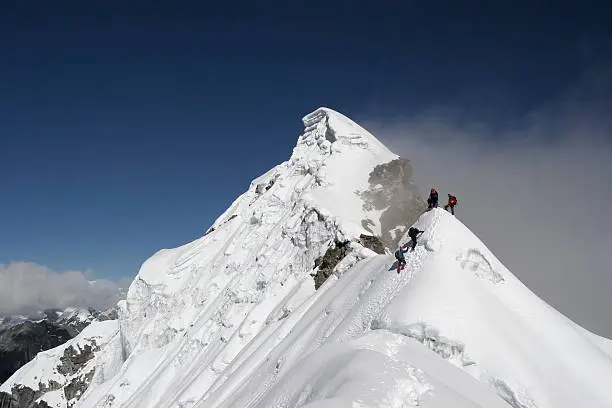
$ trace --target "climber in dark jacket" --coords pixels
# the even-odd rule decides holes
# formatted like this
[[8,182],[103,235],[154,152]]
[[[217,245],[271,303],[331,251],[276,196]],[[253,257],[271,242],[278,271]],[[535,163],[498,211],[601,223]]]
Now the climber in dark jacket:
[[404,255],[408,250],[408,244],[399,247],[399,249],[395,252],[395,256],[398,262],[397,273],[399,274],[401,269],[406,265],[406,261]]
[[432,188],[430,192],[430,194],[428,200],[427,199],[428,205],[428,209],[437,208],[438,206],[438,192],[434,189],[436,188]]
[[417,238],[419,234],[424,233],[424,231],[422,231],[414,227],[411,227],[408,232],[408,235],[411,239],[412,247],[412,251],[414,251],[417,244]]

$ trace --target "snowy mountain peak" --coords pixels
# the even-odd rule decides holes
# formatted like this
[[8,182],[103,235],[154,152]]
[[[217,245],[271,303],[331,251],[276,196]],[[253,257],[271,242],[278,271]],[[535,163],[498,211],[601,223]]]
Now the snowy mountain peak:
[[304,133],[298,142],[298,145],[302,143],[309,145],[317,144],[324,153],[330,153],[332,144],[339,140],[346,143],[364,148],[371,146],[382,152],[392,153],[379,141],[373,135],[353,121],[340,113],[328,108],[322,107],[305,116],[302,120],[305,126]]
[[248,192],[239,197],[232,205],[213,225],[210,232],[234,217],[244,217],[238,210],[242,198],[252,197],[253,202],[248,202],[248,207],[265,207],[270,199],[287,203],[301,202],[322,214],[330,215],[338,225],[341,240],[358,237],[362,234],[378,236],[389,247],[395,247],[400,236],[417,217],[424,208],[425,204],[412,180],[412,170],[409,161],[394,154],[369,132],[345,116],[328,108],[319,108],[302,119],[305,127],[294,148],[289,160],[273,168],[252,182]]
[[[339,274],[361,259],[384,251],[384,245],[392,248],[424,208],[424,203],[411,179],[412,171],[407,160],[392,153],[370,133],[341,114],[321,107],[304,118],[305,131],[301,134],[290,158],[254,180],[250,185],[214,223],[202,238],[178,248],[161,250],[143,264],[124,301],[119,303],[121,335],[125,355],[130,357],[121,372],[128,377],[150,363],[152,355],[161,356],[169,364],[143,386],[136,380],[130,380],[131,385],[121,391],[135,393],[130,399],[145,406],[169,390],[166,381],[177,384],[201,369],[199,386],[209,389],[223,372],[223,368],[265,327],[291,314],[333,273]],[[180,375],[173,367],[182,367]]]
[[[319,109],[304,118],[306,129],[300,137],[289,161],[282,163],[254,180],[247,191],[235,200],[228,210],[220,216],[202,238],[176,249],[161,251],[145,262],[128,293],[127,301],[120,304],[127,352],[132,352],[139,342],[148,347],[152,342],[161,346],[172,340],[177,331],[186,330],[213,299],[222,298],[229,302],[254,304],[273,291],[286,292],[286,282],[302,282],[307,293],[315,289],[310,275],[316,261],[330,249],[349,242],[360,247],[364,237],[378,236],[387,246],[395,246],[400,236],[417,217],[424,205],[411,179],[411,170],[407,161],[392,153],[365,130],[340,114],[327,109]],[[159,327],[166,327],[161,336],[143,336],[142,330],[148,331],[147,327],[159,334]],[[180,318],[174,315],[175,307],[185,310]],[[236,330],[219,329],[219,333],[232,333]]]
[[[464,224],[440,208],[424,213],[424,204],[412,182],[409,162],[392,153],[371,134],[341,114],[322,107],[303,118],[305,128],[289,159],[255,179],[201,238],[177,248],[161,250],[144,262],[119,309],[119,331],[109,325],[97,344],[105,342],[86,366],[91,385],[80,398],[77,407],[233,408],[290,408],[373,407],[550,408],[584,406],[612,406],[607,390],[612,378],[612,345],[569,321],[527,289]],[[399,275],[389,249],[406,240],[406,231],[411,224],[424,231],[415,250],[406,254],[407,266]],[[63,407],[57,395],[39,400]],[[14,389],[20,378],[11,378],[8,389]],[[32,364],[20,372],[36,373]]]

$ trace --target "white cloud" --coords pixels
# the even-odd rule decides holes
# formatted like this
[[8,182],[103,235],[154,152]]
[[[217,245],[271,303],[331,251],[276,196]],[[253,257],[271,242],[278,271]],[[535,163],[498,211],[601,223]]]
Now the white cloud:
[[119,284],[109,280],[96,279],[93,285],[90,281],[93,276],[92,270],[57,272],[44,266],[32,263],[22,262],[12,262],[7,264],[0,264],[0,315],[27,314],[39,311],[48,308],[64,308],[72,306],[85,307],[92,307],[99,310],[114,306],[121,297],[119,288],[125,283],[125,279]]
[[520,121],[514,128],[501,131],[486,123],[462,122],[460,111],[435,109],[414,116],[387,120],[370,119],[361,122],[393,150],[411,161],[416,181],[422,194],[427,194],[431,186],[437,187],[443,201],[449,191],[458,197],[457,217],[470,227],[527,286],[566,315],[587,328],[605,336],[612,337],[612,322],[608,316],[612,306],[612,269],[608,255],[612,245],[612,180],[612,118],[608,118],[612,108],[611,76],[598,71],[555,101],[535,110]]

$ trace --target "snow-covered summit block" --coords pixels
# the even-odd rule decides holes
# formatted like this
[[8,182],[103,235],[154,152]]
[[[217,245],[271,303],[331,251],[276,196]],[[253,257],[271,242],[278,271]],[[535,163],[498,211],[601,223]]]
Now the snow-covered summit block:
[[424,206],[418,191],[412,180],[412,170],[409,161],[394,154],[371,133],[347,117],[331,109],[322,107],[303,117],[304,133],[300,136],[288,164],[306,173],[314,175],[317,186],[306,198],[313,199],[321,210],[337,215],[345,230],[355,235],[363,233],[379,236],[388,247],[395,247],[399,237],[416,218]]
[[[107,391],[113,395],[131,395],[134,406],[150,406],[175,386],[189,383],[190,376],[197,375],[199,390],[211,387],[226,366],[261,330],[294,310],[316,290],[312,274],[317,273],[317,263],[331,250],[340,246],[350,248],[354,262],[373,253],[362,246],[365,241],[377,240],[391,249],[424,208],[424,202],[411,179],[412,170],[407,160],[395,155],[366,130],[341,114],[321,107],[304,118],[304,131],[298,138],[290,158],[252,181],[247,191],[238,197],[201,238],[178,248],[161,250],[144,263],[128,292],[126,301],[120,303],[120,324],[125,356],[129,356],[121,375],[131,380],[119,390],[114,387]],[[146,379],[146,385],[137,373],[153,359],[161,359],[155,377]],[[118,397],[116,404],[126,403]]]
[[322,107],[303,117],[302,121],[305,127],[304,134],[300,140],[308,144],[317,143],[324,150],[328,148],[333,143],[340,139],[363,148],[371,148],[388,154],[393,155],[377,138],[365,129],[350,119],[340,113],[326,107]]

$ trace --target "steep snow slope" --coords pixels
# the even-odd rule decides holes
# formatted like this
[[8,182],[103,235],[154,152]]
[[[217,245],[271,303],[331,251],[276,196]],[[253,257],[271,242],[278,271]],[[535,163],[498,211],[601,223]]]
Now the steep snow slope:
[[199,400],[197,407],[349,407],[356,403],[369,407],[390,406],[454,407],[459,406],[511,406],[516,408],[547,407],[612,407],[612,395],[608,389],[612,379],[612,359],[598,348],[606,342],[574,324],[545,303],[518,281],[472,233],[454,217],[438,209],[424,214],[415,225],[426,231],[415,252],[409,254],[406,271],[398,276],[392,269],[392,256],[376,256],[359,262],[337,279],[330,279],[312,301],[295,314],[245,348],[234,364],[225,371],[228,378]]
[[[430,233],[424,237],[425,246],[436,250],[413,282],[391,301],[374,323],[375,326],[421,339],[431,347],[438,348],[445,342],[452,346],[461,345],[450,354],[468,372],[490,386],[515,407],[543,407],[612,406],[612,395],[608,388],[612,380],[612,359],[602,351],[603,342],[597,344],[594,336],[573,323],[535,295],[508,271],[490,251],[463,225],[454,218],[443,213],[424,216],[418,224],[430,229]],[[437,340],[432,344],[428,338],[433,335]]]
[[121,335],[127,360],[114,380],[97,390],[93,389],[85,405],[106,401],[123,406],[172,406],[186,394],[195,392],[198,398],[218,380],[243,347],[267,326],[291,313],[314,292],[312,273],[316,259],[324,255],[329,248],[351,241],[354,258],[362,257],[361,235],[379,235],[388,246],[395,246],[401,235],[423,210],[424,204],[411,180],[411,169],[407,161],[392,153],[371,134],[342,115],[322,107],[303,119],[305,130],[299,138],[291,158],[253,181],[250,186],[213,225],[204,237],[179,248],[160,251],[145,262],[129,290],[126,302],[120,304]]

